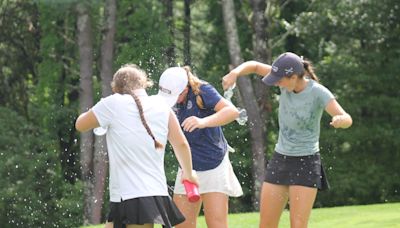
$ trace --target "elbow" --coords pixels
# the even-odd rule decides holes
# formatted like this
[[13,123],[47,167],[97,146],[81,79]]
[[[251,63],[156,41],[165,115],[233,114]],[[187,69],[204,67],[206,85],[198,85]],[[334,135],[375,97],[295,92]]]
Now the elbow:
[[80,117],[82,116],[79,116],[76,121],[75,124],[75,129],[80,132],[81,132],[81,133],[86,131],[86,130],[83,125],[81,118]]
[[80,132],[84,132],[84,129],[82,127],[78,122],[78,120],[75,124],[75,129]]

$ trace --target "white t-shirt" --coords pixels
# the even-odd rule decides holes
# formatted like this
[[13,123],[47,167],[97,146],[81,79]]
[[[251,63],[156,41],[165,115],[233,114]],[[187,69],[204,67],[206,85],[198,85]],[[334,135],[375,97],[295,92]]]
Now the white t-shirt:
[[92,109],[100,125],[108,128],[106,137],[110,167],[110,178],[109,185],[111,202],[120,202],[120,201],[139,197],[154,196],[164,196],[168,195],[166,179],[164,168],[164,158],[165,146],[167,142],[169,115],[171,109],[160,96],[148,96],[144,89],[134,90],[134,92],[139,98],[142,104],[144,112],[144,117],[148,125],[157,141],[164,145],[163,150],[156,150],[154,144],[153,140],[146,130],[140,119],[138,108],[132,96],[127,94],[114,94],[100,100]]

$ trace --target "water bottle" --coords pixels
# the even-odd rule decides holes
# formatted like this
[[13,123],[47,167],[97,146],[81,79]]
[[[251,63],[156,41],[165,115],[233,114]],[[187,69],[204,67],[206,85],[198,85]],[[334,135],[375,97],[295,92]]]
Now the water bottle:
[[93,131],[95,135],[100,136],[105,135],[107,132],[108,128],[106,127],[96,127],[98,128],[94,128]]
[[240,125],[245,125],[248,119],[247,112],[245,109],[238,108],[239,112],[239,114],[238,118],[236,118],[237,123]]
[[231,99],[233,95],[233,87],[230,87],[229,89],[224,92],[224,98],[229,101],[231,102]]
[[[239,108],[238,107],[239,113],[239,117],[235,119],[239,125],[245,125],[248,119],[247,112],[245,109]],[[230,87],[224,92],[224,98],[230,102],[232,103],[231,99],[233,95],[233,89],[235,88],[236,84],[235,84]]]

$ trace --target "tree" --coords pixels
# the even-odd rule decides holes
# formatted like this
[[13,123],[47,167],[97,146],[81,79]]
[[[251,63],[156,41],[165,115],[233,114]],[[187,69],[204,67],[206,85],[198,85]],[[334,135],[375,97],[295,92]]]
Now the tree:
[[[92,81],[93,71],[92,67],[93,65],[93,58],[92,54],[93,52],[91,20],[90,13],[90,8],[89,4],[85,2],[80,2],[76,7],[78,15],[77,26],[77,31],[79,51],[80,81],[80,112],[83,113],[93,106],[93,85]],[[82,179],[84,187],[84,214],[83,212],[84,220],[84,224],[94,224],[93,207],[93,174],[92,170],[93,164],[93,134],[92,130],[87,132],[81,133],[80,141],[81,157]]]
[[[113,46],[116,29],[116,0],[107,0],[105,6],[105,13],[102,32],[103,36],[101,47],[101,69],[100,73],[102,97],[106,97],[112,94],[111,87],[110,85],[112,80],[113,72],[113,53],[114,49]],[[94,191],[93,218],[92,224],[99,224],[101,221],[101,213],[104,200],[105,184],[107,175],[108,165],[107,147],[106,143],[105,136],[95,136],[95,142],[93,159]]]
[[[253,166],[252,172],[253,176],[254,193],[253,198],[253,208],[258,208],[259,195],[260,187],[263,182],[264,158],[265,149],[264,142],[265,138],[264,127],[264,122],[260,114],[260,109],[256,101],[254,90],[250,79],[246,77],[239,77],[237,82],[242,98],[243,96],[244,105],[248,113],[249,119],[249,126],[251,138]],[[232,0],[224,0],[222,3],[223,14],[227,40],[228,44],[231,62],[233,66],[239,66],[243,61],[241,54],[236,22],[234,4]]]
[[183,49],[184,65],[188,65],[189,67],[192,63],[191,62],[191,46],[190,42],[191,38],[191,16],[190,5],[192,0],[184,0],[184,26],[183,30],[184,40]]
[[167,60],[168,66],[175,66],[175,60],[176,58],[174,38],[175,36],[175,30],[173,12],[174,7],[173,4],[173,0],[163,0],[164,8],[164,13],[163,13],[166,19],[166,24],[168,28],[169,32],[170,44],[166,49],[165,53],[166,53]]

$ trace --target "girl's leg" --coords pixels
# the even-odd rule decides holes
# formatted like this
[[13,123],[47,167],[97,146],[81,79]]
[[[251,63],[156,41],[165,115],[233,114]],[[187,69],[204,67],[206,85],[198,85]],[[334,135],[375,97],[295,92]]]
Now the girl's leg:
[[226,194],[217,192],[213,192],[209,193],[206,193],[201,195],[203,201],[204,213],[207,225],[208,228],[228,228],[228,201],[229,197]]
[[113,223],[111,222],[107,222],[106,221],[105,228],[113,228]]
[[288,186],[272,184],[264,181],[263,185],[260,200],[260,221],[259,228],[277,228],[278,226],[281,214],[286,205],[288,200],[289,190]]
[[185,221],[175,226],[177,228],[196,228],[198,213],[199,215],[201,205],[202,203],[202,198],[198,201],[193,203],[188,201],[186,195],[180,194],[174,194],[173,199],[175,203],[185,218]]
[[294,185],[289,187],[289,196],[290,216],[291,228],[307,228],[308,222],[311,212],[317,193],[317,188],[314,188],[302,186],[298,186]]

